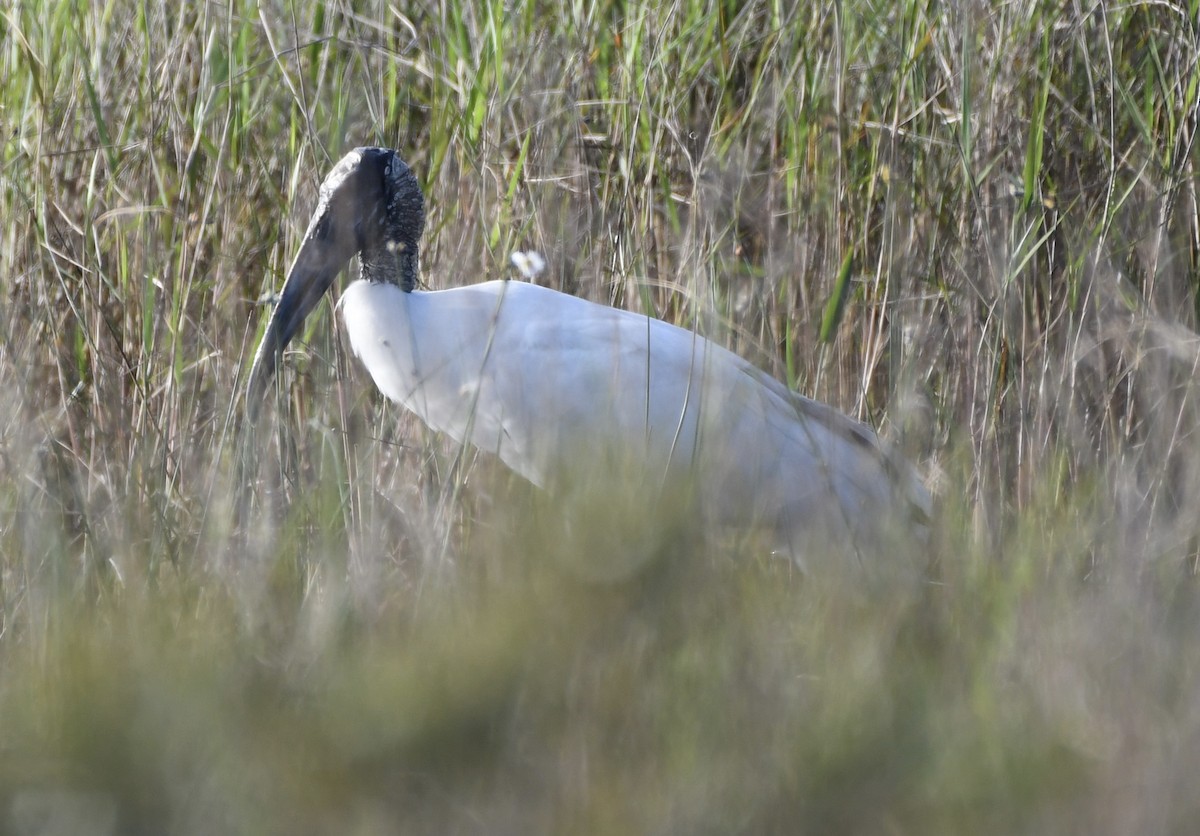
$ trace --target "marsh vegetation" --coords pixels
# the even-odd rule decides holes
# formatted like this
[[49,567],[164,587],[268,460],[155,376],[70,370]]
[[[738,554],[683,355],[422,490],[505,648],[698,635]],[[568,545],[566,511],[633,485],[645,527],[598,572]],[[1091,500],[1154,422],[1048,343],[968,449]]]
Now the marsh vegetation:
[[[1192,832],[1200,826],[1194,779],[1200,764],[1198,315],[1200,50],[1197,0],[1150,3],[724,2],[413,3],[285,2],[193,4],[8,0],[0,27],[0,831],[125,833]],[[939,503],[922,584],[886,589],[837,571],[802,574],[748,542],[698,539],[681,518],[645,519],[639,508],[597,495],[598,515],[565,529],[552,503],[493,462],[433,435],[382,398],[346,350],[329,300],[287,358],[281,405],[247,437],[241,394],[253,349],[330,162],[363,143],[396,147],[421,178],[430,209],[422,264],[431,287],[506,276],[514,249],[544,253],[552,287],[696,328],[798,389],[877,427],[916,463]],[[253,475],[241,469],[247,443],[259,453]]]

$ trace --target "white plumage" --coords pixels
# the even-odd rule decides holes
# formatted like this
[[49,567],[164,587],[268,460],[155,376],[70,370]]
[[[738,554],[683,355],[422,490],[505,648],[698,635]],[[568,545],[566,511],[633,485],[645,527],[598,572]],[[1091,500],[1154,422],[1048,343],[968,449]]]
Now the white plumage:
[[689,331],[657,319],[601,305],[526,282],[495,281],[433,292],[415,291],[424,205],[414,176],[393,151],[359,148],[342,160],[322,185],[321,201],[260,348],[251,377],[251,415],[284,345],[353,252],[360,254],[363,278],[349,286],[338,304],[352,348],[382,392],[437,431],[495,455],[527,480],[553,492],[567,480],[598,479],[605,490],[693,490],[695,510],[706,525],[763,526],[794,555],[813,538],[846,551],[885,547],[890,536],[922,528],[930,501],[908,465],[885,448],[870,429],[823,404],[804,398],[733,353]]

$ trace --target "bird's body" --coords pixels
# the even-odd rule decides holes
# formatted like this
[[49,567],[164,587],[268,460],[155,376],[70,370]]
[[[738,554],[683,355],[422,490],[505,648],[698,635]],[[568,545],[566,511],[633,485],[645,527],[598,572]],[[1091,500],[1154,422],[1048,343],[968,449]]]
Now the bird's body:
[[352,348],[385,396],[409,409],[431,428],[494,455],[531,482],[547,488],[564,478],[588,478],[590,469],[605,468],[628,475],[634,468],[651,484],[671,489],[691,480],[705,520],[724,524],[754,522],[787,529],[791,520],[851,531],[848,521],[876,517],[896,503],[893,467],[871,431],[828,407],[795,394],[735,354],[694,333],[651,317],[597,304],[530,283],[497,281],[433,292],[404,292],[393,284],[358,281],[346,290],[339,304]]
[[[308,252],[343,214],[351,219],[362,196],[338,203],[367,157],[380,154],[384,205],[398,202],[387,190],[402,173],[405,187],[415,189],[415,180],[393,152],[361,148],[342,161],[322,186],[322,201],[257,358],[250,388],[261,389],[282,345],[317,298],[354,248],[360,253],[364,278],[348,287],[338,304],[352,348],[384,395],[412,411],[432,429],[493,454],[521,476],[548,490],[592,478],[605,490],[691,491],[695,511],[706,525],[764,526],[790,552],[813,537],[853,548],[878,545],[880,536],[927,512],[929,500],[907,464],[892,454],[866,426],[796,393],[727,349],[678,326],[520,281],[495,281],[427,293],[414,289],[419,225],[390,234],[385,227],[375,246],[356,219],[353,239],[329,244],[336,257]],[[401,196],[419,207],[420,192]]]

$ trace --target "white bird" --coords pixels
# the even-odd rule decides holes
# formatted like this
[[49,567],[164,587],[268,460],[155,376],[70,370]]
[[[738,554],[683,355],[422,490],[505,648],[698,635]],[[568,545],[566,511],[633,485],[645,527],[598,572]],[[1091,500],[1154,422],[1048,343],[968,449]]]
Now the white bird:
[[530,482],[554,492],[569,482],[596,477],[608,489],[690,490],[690,506],[705,526],[759,527],[796,558],[813,539],[861,554],[861,546],[887,547],[897,533],[911,534],[925,525],[931,500],[909,465],[884,446],[871,429],[823,404],[801,396],[734,353],[686,329],[648,316],[601,305],[523,281],[494,281],[437,291],[418,291],[420,238],[424,227],[424,199],[415,175],[393,150],[366,147],[349,152],[324,179],[314,215],[270,319],[249,377],[247,415],[253,421],[284,348],[352,255],[359,256],[361,278],[346,289],[338,304],[352,348],[380,390],[435,430],[494,455]]

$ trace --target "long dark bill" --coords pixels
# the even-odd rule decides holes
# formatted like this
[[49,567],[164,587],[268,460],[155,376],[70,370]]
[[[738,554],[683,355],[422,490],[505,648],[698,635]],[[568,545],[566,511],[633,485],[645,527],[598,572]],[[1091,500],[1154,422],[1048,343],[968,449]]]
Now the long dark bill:
[[347,247],[339,246],[339,236],[330,234],[330,217],[318,215],[311,224],[304,243],[296,256],[255,357],[247,386],[246,417],[252,422],[256,419],[285,348],[300,329],[306,316],[312,311],[352,254]]

